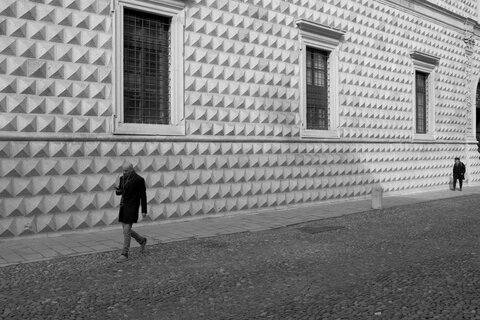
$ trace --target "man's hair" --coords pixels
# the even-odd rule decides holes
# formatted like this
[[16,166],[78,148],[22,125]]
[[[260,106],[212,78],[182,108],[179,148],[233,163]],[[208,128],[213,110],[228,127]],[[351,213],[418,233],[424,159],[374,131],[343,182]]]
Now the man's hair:
[[126,169],[134,171],[134,167],[133,164],[127,161],[125,161],[122,165],[122,169]]
[[459,157],[455,157],[454,161],[455,160],[460,160],[460,158]]

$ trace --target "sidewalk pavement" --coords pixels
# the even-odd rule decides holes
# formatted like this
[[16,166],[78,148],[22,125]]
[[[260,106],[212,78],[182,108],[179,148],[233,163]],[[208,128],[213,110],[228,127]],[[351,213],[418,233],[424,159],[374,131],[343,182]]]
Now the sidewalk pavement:
[[[232,233],[261,231],[315,220],[329,218],[371,210],[372,200],[369,198],[361,200],[339,200],[334,202],[318,203],[310,205],[306,204],[275,209],[267,209],[255,212],[231,214],[206,218],[196,218],[180,221],[164,221],[160,223],[139,224],[135,225],[135,230],[148,238],[148,245],[184,240],[190,238],[200,238]],[[57,257],[81,255],[122,249],[123,237],[120,226],[109,228],[62,234],[46,235],[5,239],[0,239],[0,267],[15,264],[47,260]],[[383,198],[383,207],[385,208],[469,195],[480,194],[480,186],[465,187],[462,192],[445,189],[425,192],[407,193],[401,195],[387,196]],[[138,246],[134,240],[131,246]]]

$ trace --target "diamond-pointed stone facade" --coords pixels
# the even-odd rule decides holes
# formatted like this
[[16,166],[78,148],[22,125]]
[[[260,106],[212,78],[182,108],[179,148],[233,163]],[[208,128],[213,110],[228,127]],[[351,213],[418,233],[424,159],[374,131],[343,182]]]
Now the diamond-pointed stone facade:
[[[414,145],[362,143],[352,146],[344,144],[290,143],[275,145],[268,143],[235,143],[188,142],[165,144],[161,142],[129,142],[120,144],[104,142],[85,142],[72,145],[68,142],[31,142],[26,143],[4,142],[0,145],[1,162],[0,205],[2,209],[2,236],[30,234],[32,225],[37,233],[69,230],[114,224],[120,198],[113,195],[112,188],[118,181],[124,159],[129,159],[146,179],[150,219],[155,220],[179,217],[272,207],[346,198],[367,196],[375,183],[382,183],[386,192],[393,192],[441,186],[449,182],[451,167],[450,158],[464,150],[462,146],[448,145],[440,148],[430,145]],[[477,170],[473,169],[472,176],[477,176]],[[472,158],[476,150],[471,150]]]
[[[34,2],[23,0],[16,1],[6,0],[0,3],[0,101],[7,96],[11,99],[4,100],[4,108],[9,115],[0,113],[0,122],[9,124],[1,126],[0,131],[13,131],[21,133],[107,133],[112,112],[111,102],[112,40],[110,1],[106,0],[64,1],[38,1]],[[53,110],[45,108],[36,108],[34,113],[27,105],[26,101],[19,98],[27,98],[39,100],[45,97],[55,98],[64,107]],[[40,125],[31,125],[23,118],[22,114],[35,113],[42,117]],[[55,125],[55,123],[71,123],[77,115],[83,115],[88,125]],[[107,102],[109,111],[99,113],[95,101]],[[77,110],[72,110],[65,104],[74,102]],[[90,102],[84,103],[88,98]],[[72,121],[65,118],[71,117]]]
[[[467,165],[467,183],[480,182],[480,163],[476,145],[468,139],[472,106],[465,102],[470,80],[468,64],[475,75],[480,71],[479,38],[470,57],[465,54],[465,31],[478,21],[476,0],[432,0],[416,14],[395,1],[347,0],[310,1],[306,0],[193,0],[185,3],[183,41],[185,137],[168,139],[161,137],[115,136],[113,124],[118,112],[113,101],[114,79],[114,38],[113,11],[117,10],[117,0],[1,0],[0,8],[0,236],[5,237],[107,226],[116,223],[119,200],[112,192],[124,160],[130,160],[146,180],[149,205],[149,220],[159,220],[368,196],[374,184],[381,184],[388,193],[419,189],[446,187],[450,179],[452,159],[460,155]],[[302,137],[301,99],[302,73],[301,33],[296,20],[305,20],[346,33],[338,45],[338,79],[329,85],[337,85],[338,137],[330,140],[311,140]],[[438,57],[440,62],[435,71],[435,124],[434,141],[414,140],[414,70],[410,54],[415,51]],[[427,12],[435,12],[430,18],[418,18]]]

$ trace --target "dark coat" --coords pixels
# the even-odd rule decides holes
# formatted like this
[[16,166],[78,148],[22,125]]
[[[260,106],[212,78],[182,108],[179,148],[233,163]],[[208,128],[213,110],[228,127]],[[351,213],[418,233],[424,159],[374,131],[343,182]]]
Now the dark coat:
[[142,209],[142,213],[147,213],[147,206],[146,191],[145,180],[140,176],[134,172],[131,172],[132,177],[126,179],[127,184],[124,185],[125,181],[125,177],[123,175],[120,179],[120,183],[118,188],[115,193],[122,196],[121,201],[119,212],[119,222],[128,223],[136,223],[138,220],[138,216],[140,204]]
[[465,169],[465,165],[461,162],[459,162],[459,165],[455,164],[453,168],[453,175],[454,179],[459,179],[463,180],[464,179],[464,175],[466,170]]

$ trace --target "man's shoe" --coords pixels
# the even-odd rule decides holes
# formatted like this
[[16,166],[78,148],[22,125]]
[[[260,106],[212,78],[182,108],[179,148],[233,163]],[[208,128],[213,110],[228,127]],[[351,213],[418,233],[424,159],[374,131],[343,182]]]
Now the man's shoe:
[[116,262],[119,263],[125,262],[129,259],[128,258],[126,255],[122,254],[117,258]]
[[460,188],[459,191],[462,191],[462,188]]
[[140,245],[140,252],[143,253],[145,252],[145,248],[147,243],[147,238],[144,238],[144,240]]

